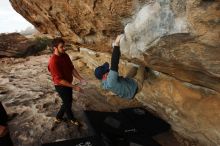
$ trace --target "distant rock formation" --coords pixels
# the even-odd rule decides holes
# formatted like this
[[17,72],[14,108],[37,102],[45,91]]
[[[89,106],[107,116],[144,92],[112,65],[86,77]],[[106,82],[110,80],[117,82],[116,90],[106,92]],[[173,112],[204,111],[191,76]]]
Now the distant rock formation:
[[37,33],[37,31],[34,27],[30,26],[25,29],[20,31],[19,33],[26,36],[28,35],[32,35]]
[[28,50],[30,51],[32,49],[31,47],[34,43],[22,35],[18,33],[12,33],[8,34],[1,34],[0,37],[0,57],[24,57]]
[[50,43],[50,39],[37,37],[34,39],[29,39],[22,35],[18,33],[10,33],[8,34],[0,34],[0,58],[3,57],[26,57],[32,55],[36,55],[37,53],[42,51],[45,50]]

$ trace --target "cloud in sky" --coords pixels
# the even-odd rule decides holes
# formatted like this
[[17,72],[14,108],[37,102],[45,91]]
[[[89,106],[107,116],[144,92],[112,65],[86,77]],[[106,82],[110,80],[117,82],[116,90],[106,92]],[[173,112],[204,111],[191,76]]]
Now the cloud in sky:
[[11,32],[20,31],[26,29],[28,27],[33,25],[31,24],[24,18],[13,9],[9,1],[10,0],[0,0],[0,33],[6,32],[4,33]]

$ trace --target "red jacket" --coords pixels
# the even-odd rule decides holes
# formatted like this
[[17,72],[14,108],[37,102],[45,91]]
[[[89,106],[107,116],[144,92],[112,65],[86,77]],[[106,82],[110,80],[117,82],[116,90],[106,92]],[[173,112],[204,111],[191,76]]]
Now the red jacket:
[[49,61],[48,68],[49,72],[51,73],[52,79],[55,85],[60,85],[60,81],[63,80],[65,80],[69,82],[70,83],[72,83],[73,79],[73,73],[74,65],[73,65],[71,60],[67,54],[65,53],[59,56],[54,54],[53,54],[50,59]]

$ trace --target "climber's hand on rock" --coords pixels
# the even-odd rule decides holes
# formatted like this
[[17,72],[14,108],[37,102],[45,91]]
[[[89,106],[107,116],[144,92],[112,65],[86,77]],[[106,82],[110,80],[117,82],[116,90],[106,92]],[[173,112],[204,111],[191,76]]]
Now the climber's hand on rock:
[[119,46],[120,44],[121,39],[124,35],[125,34],[121,34],[117,36],[115,41],[114,44],[115,46]]

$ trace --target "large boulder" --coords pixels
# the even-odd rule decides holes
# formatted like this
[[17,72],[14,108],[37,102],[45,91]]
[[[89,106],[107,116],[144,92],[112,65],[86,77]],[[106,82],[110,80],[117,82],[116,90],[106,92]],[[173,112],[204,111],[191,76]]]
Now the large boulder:
[[158,71],[168,74],[177,78],[183,81],[209,88],[214,90],[220,93],[220,66],[219,62],[220,60],[219,56],[220,52],[220,48],[216,46],[211,46],[204,44],[200,42],[194,37],[188,34],[177,34],[163,37],[162,37],[156,46],[150,48],[144,53],[145,61],[146,65]]
[[212,0],[205,0],[181,1],[158,0],[148,5],[144,6],[137,14],[133,21],[127,24],[125,28],[125,36],[121,43],[121,48],[123,53],[128,59],[136,58],[151,67],[158,71],[166,73],[183,81],[202,86],[212,89],[220,93],[220,63],[219,53],[220,49],[220,8],[220,2]]
[[113,37],[117,34],[122,31],[124,27],[135,12],[138,9],[149,0],[144,1],[136,0],[120,0],[116,1],[112,0],[106,0],[102,1],[98,0],[68,0],[70,1],[62,0],[56,1],[46,0],[48,1],[40,0],[10,0],[11,3],[14,9],[30,22],[41,32],[50,34],[54,36],[61,36],[71,40],[76,44],[82,44],[91,46],[93,45],[95,49],[105,50],[109,50],[109,38]]

